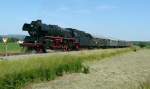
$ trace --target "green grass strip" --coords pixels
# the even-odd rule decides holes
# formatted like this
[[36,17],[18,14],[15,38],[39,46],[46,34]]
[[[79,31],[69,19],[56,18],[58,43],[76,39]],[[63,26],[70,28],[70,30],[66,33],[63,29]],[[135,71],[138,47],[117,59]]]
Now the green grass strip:
[[103,59],[107,57],[111,57],[117,55],[131,51],[132,50],[134,50],[130,48],[126,48],[122,49],[115,49],[97,50],[92,50],[75,52],[61,53],[54,53],[47,55],[49,56],[41,57],[34,57],[27,59],[23,60],[5,61],[0,61],[0,89],[19,89],[25,86],[26,84],[39,81],[47,81],[55,79],[57,76],[61,76],[65,73],[83,72],[85,67],[81,64],[85,61],[88,61],[99,60]]
[[[7,43],[7,52],[10,53],[21,53],[22,49],[19,45],[20,44],[14,43]],[[5,44],[4,43],[0,43],[0,54],[5,54]]]

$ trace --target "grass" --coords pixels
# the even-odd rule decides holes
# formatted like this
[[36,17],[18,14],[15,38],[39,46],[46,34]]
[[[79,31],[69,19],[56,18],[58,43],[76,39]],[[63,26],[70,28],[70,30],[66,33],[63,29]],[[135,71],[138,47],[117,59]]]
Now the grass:
[[[7,49],[8,53],[20,53],[21,51],[21,46],[20,48],[19,44],[15,43],[8,43],[7,45]],[[1,55],[3,53],[5,53],[5,47],[4,43],[0,43],[0,51]]]
[[[73,58],[62,56],[62,58],[57,58],[59,57],[53,58],[46,57],[44,58],[35,58],[19,61],[4,61],[0,62],[0,89],[19,89],[25,85],[25,84],[36,81],[45,81],[52,80],[56,77],[58,76],[62,76],[64,72],[65,73],[80,72],[82,68],[81,61],[78,60]],[[49,60],[50,59],[52,60]]]
[[62,53],[54,53],[47,55],[49,56],[41,57],[35,57],[24,60],[3,61],[0,61],[0,89],[19,89],[29,83],[40,81],[47,81],[55,79],[57,76],[61,76],[65,73],[82,72],[88,73],[89,72],[88,67],[83,65],[83,62],[86,61],[90,61],[99,60],[103,59],[107,57],[110,57],[128,52],[132,50],[134,50],[130,48],[125,48],[121,49],[115,49],[97,50],[92,50],[76,52]]
[[112,49],[100,50],[96,50],[88,51],[90,50],[82,52],[82,50],[80,54],[81,55],[75,55],[79,57],[79,59],[83,60],[84,61],[89,61],[100,60],[105,58],[110,57],[124,53],[128,52],[134,49],[128,48],[125,48],[121,49]]
[[150,77],[146,77],[148,78],[144,80],[146,81],[140,83],[140,85],[138,89],[150,89]]
[[148,45],[144,48],[146,48],[150,49],[150,45]]

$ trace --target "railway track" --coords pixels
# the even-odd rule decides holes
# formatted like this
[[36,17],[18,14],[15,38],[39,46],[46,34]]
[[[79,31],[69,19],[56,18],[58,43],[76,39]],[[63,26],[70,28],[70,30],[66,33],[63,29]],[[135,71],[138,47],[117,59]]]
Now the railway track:
[[[70,53],[70,54],[74,53],[72,54],[77,53],[77,51],[71,51],[67,52],[61,51],[56,50],[58,51],[54,50],[48,50],[47,53],[22,53],[14,54],[6,56],[2,55],[4,56],[0,56],[0,60],[16,60],[20,59],[18,60],[23,59],[28,59],[32,57],[32,58],[37,57],[43,57],[55,54],[59,54]],[[99,52],[100,50],[103,54],[104,51],[110,51],[115,50],[113,51],[118,50],[116,48],[114,49],[99,49]],[[93,50],[85,49],[80,49],[82,50],[78,51],[79,52],[85,51],[83,52],[91,51],[95,51],[98,49],[91,49]],[[117,48],[120,49],[122,48]]]
[[[49,54],[56,53],[63,53],[66,51],[56,50],[47,50],[47,53],[33,53],[35,52],[27,53],[8,53],[6,57],[5,54],[6,53],[0,53],[0,60],[10,60],[19,59],[23,59],[33,57],[35,57],[40,56],[38,57],[48,56]],[[89,49],[82,49],[79,51],[87,50]],[[74,51],[70,51],[68,52],[72,52]],[[93,48],[93,50],[94,50],[94,49]]]
[[47,53],[37,53],[39,54],[35,53],[8,53],[6,57],[4,53],[2,54],[1,52],[0,56],[0,60],[12,60],[16,59],[14,60],[19,59],[23,59],[33,57],[40,56],[40,57],[49,55],[51,53],[61,52],[63,51],[58,51],[48,50]]

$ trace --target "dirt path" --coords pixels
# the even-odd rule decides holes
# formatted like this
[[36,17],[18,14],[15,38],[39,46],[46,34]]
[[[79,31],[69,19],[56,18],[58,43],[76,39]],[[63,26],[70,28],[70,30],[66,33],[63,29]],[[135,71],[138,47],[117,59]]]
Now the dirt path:
[[139,85],[139,81],[145,80],[143,79],[150,74],[150,50],[141,50],[143,51],[133,52],[120,56],[118,56],[100,61],[91,63],[87,63],[90,65],[90,73],[88,74],[76,73],[78,74],[72,74],[66,75],[55,80],[49,82],[36,84],[33,84],[27,87],[26,89],[137,89],[135,88]]

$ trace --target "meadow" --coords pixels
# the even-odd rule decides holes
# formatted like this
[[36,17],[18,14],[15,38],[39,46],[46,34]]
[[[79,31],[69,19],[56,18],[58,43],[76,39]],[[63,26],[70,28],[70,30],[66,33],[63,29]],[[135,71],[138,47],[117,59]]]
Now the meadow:
[[110,57],[117,55],[118,55],[131,51],[133,51],[133,49],[129,48],[124,48],[122,49],[114,49],[96,50],[92,50],[73,52],[66,52],[56,53],[50,54],[44,57],[38,57],[40,56],[34,57],[33,57],[23,60],[12,60],[8,61],[4,60],[5,61],[0,61],[0,89],[20,89],[30,83],[43,81],[47,81],[55,79],[57,76],[61,76],[64,74],[69,73],[80,72],[87,73],[89,72],[88,67],[89,66],[84,65],[85,60],[86,61],[90,61],[101,60],[105,58]]
[[[19,45],[20,44],[14,43],[7,43],[7,50],[8,54],[11,54],[20,53],[22,49]],[[0,43],[0,55],[4,55],[6,51],[5,52],[5,47],[4,43]]]

